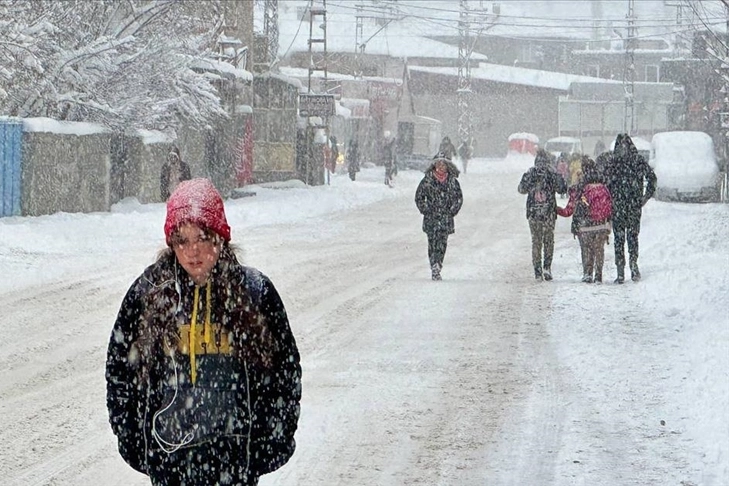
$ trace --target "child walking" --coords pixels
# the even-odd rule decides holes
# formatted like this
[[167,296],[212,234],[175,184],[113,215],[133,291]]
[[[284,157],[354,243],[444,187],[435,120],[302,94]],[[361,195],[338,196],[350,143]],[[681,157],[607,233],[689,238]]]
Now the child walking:
[[598,171],[595,162],[587,156],[583,156],[581,161],[582,179],[569,190],[569,200],[565,208],[557,207],[557,214],[564,217],[572,216],[572,233],[579,239],[583,269],[583,275],[582,282],[589,283],[594,282],[598,283],[602,282],[602,273],[604,261],[604,246],[607,244],[611,227],[612,203],[611,196]]

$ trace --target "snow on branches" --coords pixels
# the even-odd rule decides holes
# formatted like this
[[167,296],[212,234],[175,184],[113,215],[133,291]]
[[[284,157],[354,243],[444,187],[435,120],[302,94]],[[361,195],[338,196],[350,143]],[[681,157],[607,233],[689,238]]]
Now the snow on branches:
[[116,129],[135,128],[158,129],[174,128],[182,122],[204,123],[217,116],[226,116],[213,82],[218,77],[211,73],[193,69],[201,59],[209,59],[223,25],[221,0],[203,2],[181,0],[100,0],[92,2],[77,0],[59,2],[52,0],[0,0],[0,114],[24,117],[44,116],[61,120],[96,122]]

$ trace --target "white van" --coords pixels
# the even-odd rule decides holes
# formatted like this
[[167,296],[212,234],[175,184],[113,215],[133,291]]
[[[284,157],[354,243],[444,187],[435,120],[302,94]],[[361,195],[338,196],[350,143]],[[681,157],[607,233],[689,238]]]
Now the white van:
[[563,151],[569,155],[576,153],[583,154],[582,143],[580,139],[572,137],[558,137],[547,140],[544,146],[544,150],[551,153],[557,158]]
[[657,200],[692,202],[718,202],[720,198],[720,168],[715,154],[713,140],[709,135],[703,132],[691,131],[672,131],[655,134],[652,139],[649,163],[654,169],[657,177],[657,188],[655,196]]

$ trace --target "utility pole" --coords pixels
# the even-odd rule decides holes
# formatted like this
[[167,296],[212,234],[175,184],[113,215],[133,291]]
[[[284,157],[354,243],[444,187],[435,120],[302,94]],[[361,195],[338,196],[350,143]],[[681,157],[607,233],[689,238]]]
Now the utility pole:
[[[309,64],[307,81],[308,95],[310,99],[317,92],[326,95],[328,86],[327,22],[326,0],[310,0],[309,9],[309,37],[308,41],[309,57]],[[329,114],[325,115],[313,112],[307,108],[307,118],[306,137],[307,149],[305,183],[309,185],[317,185],[323,183],[322,176],[326,169],[323,164],[318,163],[320,157],[326,154],[325,150],[317,156],[315,138],[317,131],[323,129],[326,137],[325,146],[328,147],[329,141]],[[323,73],[322,83],[317,90],[313,85],[313,79],[316,72]],[[321,124],[313,125],[312,119],[317,115],[321,120]],[[321,50],[313,48],[316,45],[321,45]]]
[[465,141],[469,144],[471,133],[471,112],[470,108],[471,96],[471,82],[470,59],[471,51],[469,17],[468,0],[460,0],[459,37],[458,72],[457,98],[458,112],[458,144]]
[[633,134],[636,128],[635,117],[635,101],[634,99],[636,75],[635,60],[635,52],[636,32],[635,19],[634,0],[628,0],[628,13],[627,17],[628,23],[628,30],[625,48],[625,52],[626,58],[625,63],[624,78],[625,100],[624,131],[629,134]]
[[266,41],[266,60],[271,71],[275,65],[278,55],[279,43],[278,12],[278,0],[265,0],[264,13],[264,34]]

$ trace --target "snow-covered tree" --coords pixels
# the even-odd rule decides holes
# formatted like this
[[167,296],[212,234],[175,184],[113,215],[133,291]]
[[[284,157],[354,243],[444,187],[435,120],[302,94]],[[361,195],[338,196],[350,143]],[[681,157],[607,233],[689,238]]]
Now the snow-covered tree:
[[163,129],[176,126],[183,120],[201,124],[213,117],[225,115],[213,82],[216,75],[191,68],[211,55],[223,25],[221,0],[196,1],[192,0],[69,0],[61,2],[53,0],[0,0],[0,114],[25,117],[44,116],[65,120],[97,122],[116,129],[135,128]]

